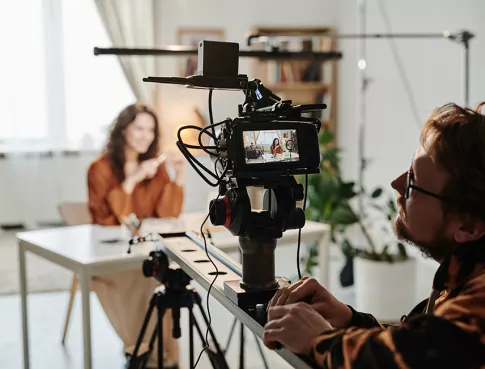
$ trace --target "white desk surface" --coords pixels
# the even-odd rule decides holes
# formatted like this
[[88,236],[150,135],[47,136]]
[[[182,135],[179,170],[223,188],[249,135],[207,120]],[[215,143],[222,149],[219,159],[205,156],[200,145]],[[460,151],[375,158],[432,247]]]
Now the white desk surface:
[[[134,264],[139,265],[140,261],[146,258],[152,247],[152,243],[142,243],[132,246],[132,254],[127,254],[129,236],[123,235],[122,227],[116,226],[83,225],[22,232],[18,233],[17,237],[28,250],[54,261],[70,269],[75,270],[87,265],[104,269],[110,265],[114,268],[118,265]],[[144,222],[142,229],[142,234],[153,232],[165,233],[189,231],[200,232],[200,225],[204,218],[204,214],[192,213],[183,215],[176,219],[149,219]],[[227,252],[237,251],[239,246],[238,237],[234,236],[224,227],[211,227],[212,240],[215,246]],[[311,240],[317,240],[323,236],[328,229],[328,225],[307,221],[305,226],[302,230],[302,243]],[[290,230],[285,232],[282,239],[278,240],[279,244],[296,243],[298,236],[298,230]],[[117,242],[105,242],[111,240],[117,240]]]

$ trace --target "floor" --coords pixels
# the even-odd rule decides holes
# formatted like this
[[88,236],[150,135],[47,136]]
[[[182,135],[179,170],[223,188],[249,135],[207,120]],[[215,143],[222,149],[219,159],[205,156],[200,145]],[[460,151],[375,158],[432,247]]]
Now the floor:
[[[68,293],[64,291],[31,293],[28,301],[31,369],[82,369],[83,365],[81,304],[79,292],[76,297],[66,344],[62,347],[61,336],[68,300]],[[0,296],[0,368],[17,369],[23,368],[20,297],[16,294]],[[91,294],[91,304],[93,365],[93,369],[122,369],[125,363],[121,343],[109,323],[94,293]],[[210,300],[210,309],[213,319],[212,327],[221,346],[227,348],[227,341],[233,318],[216,300]],[[246,330],[246,350],[252,352],[245,355],[245,369],[264,368],[263,363],[257,350],[255,337]],[[182,336],[180,344],[180,353],[181,363],[184,368],[188,367],[188,315],[184,311],[181,318]],[[239,333],[237,329],[226,355],[230,368],[239,368]],[[286,369],[291,367],[275,353],[264,348],[269,367]],[[332,290],[336,290],[338,296],[352,304],[352,291],[339,290],[337,280],[331,280]],[[2,247],[16,248],[16,242],[13,232],[11,236],[1,236]],[[197,368],[207,369],[212,367],[204,354]],[[331,275],[337,277],[340,265],[340,261],[332,262]],[[197,358],[202,346],[196,336],[195,353]],[[194,284],[205,301],[205,292]],[[206,327],[202,325],[204,332]]]

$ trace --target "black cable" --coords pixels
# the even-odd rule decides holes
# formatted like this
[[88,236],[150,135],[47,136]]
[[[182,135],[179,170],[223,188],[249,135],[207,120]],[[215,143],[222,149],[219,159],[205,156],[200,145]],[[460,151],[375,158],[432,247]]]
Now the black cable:
[[179,142],[182,144],[185,149],[183,153],[186,158],[190,161],[191,160],[198,164],[198,165],[215,179],[218,180],[219,178],[201,163],[186,149],[186,145],[183,141],[181,136],[181,132],[185,129],[191,126],[183,126],[185,127],[180,127],[177,133],[177,137]]
[[[208,147],[202,144],[202,134],[207,134],[211,136],[212,137],[216,137],[209,134],[208,130],[209,128],[215,131],[215,129],[214,128],[218,126],[226,123],[230,121],[229,119],[226,119],[222,121],[214,124],[212,122],[210,125],[200,129],[198,140],[200,146],[204,151],[205,152],[212,156],[214,156],[218,157],[220,155],[217,153],[212,152],[204,149]],[[214,139],[215,142],[218,143],[218,139]],[[219,147],[215,148],[218,149],[218,148]]]
[[213,119],[212,104],[212,97],[213,89],[210,89],[209,91],[208,102],[209,114],[210,124],[212,128],[212,132],[213,136],[217,136],[216,135],[213,123]]
[[218,268],[212,259],[208,252],[207,243],[203,230],[204,225],[207,221],[214,206],[216,202],[219,199],[220,195],[219,193],[216,199],[210,207],[209,212],[201,225],[200,230],[204,243],[204,248],[207,256],[209,260],[215,268],[215,275],[208,289],[206,303],[208,319],[209,323],[207,327],[205,338],[205,345],[202,349],[195,363],[194,368],[195,369],[197,366],[204,351],[209,348],[209,332],[211,325],[212,320],[210,311],[209,302],[210,292],[219,274]]
[[[299,228],[298,238],[297,251],[297,266],[298,276],[301,280],[302,276],[300,268],[300,255],[301,235],[301,228]],[[307,198],[308,186],[308,174],[305,174],[305,190],[304,194],[303,211],[305,211],[306,207]]]
[[[420,120],[415,97],[413,92],[405,69],[401,58],[398,52],[397,47],[395,43],[394,38],[390,37],[388,40],[397,68],[398,68],[400,77],[407,95],[408,101],[417,124],[420,129],[422,128],[422,124]],[[386,28],[386,32],[392,34],[392,29],[390,19],[384,4],[382,0],[378,0],[378,5]]]
[[186,158],[188,162],[204,181],[212,187],[216,187],[218,186],[218,182],[214,183],[211,182],[200,170],[194,163],[190,157],[190,154],[184,145],[183,142],[178,141],[176,144],[179,149],[185,157]]

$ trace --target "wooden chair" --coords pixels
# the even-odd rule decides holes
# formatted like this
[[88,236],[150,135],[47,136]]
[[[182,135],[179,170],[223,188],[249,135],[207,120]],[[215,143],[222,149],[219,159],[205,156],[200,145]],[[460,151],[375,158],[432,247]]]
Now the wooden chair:
[[[92,221],[89,211],[87,203],[76,203],[72,202],[68,203],[62,203],[58,206],[58,210],[60,214],[63,224],[67,226],[73,226],[77,225],[90,224]],[[75,274],[73,278],[70,291],[70,295],[66,318],[65,321],[62,338],[62,344],[64,345],[65,341],[71,313],[75,296],[79,283],[79,277]]]

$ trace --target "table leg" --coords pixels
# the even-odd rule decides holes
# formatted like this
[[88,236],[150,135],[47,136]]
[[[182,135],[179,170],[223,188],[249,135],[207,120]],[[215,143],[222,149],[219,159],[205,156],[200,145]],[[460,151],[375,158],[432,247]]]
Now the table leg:
[[327,288],[329,287],[329,278],[330,266],[329,259],[330,237],[330,232],[325,230],[319,240],[318,247],[318,254],[319,276],[318,280],[321,284]]
[[82,301],[83,330],[84,356],[84,369],[92,369],[91,344],[91,337],[90,314],[90,275],[84,271],[80,276],[81,287]]
[[19,263],[20,281],[21,306],[22,316],[23,342],[23,359],[24,369],[29,369],[29,345],[28,330],[27,307],[27,289],[26,270],[25,253],[25,249],[21,241],[19,241],[18,250]]

